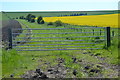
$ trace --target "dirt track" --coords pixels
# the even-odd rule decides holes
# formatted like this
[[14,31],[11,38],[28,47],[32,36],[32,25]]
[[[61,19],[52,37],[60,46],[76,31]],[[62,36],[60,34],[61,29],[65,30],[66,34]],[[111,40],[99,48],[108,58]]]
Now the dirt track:
[[[64,58],[59,58],[61,57],[57,58],[56,57],[55,62],[57,62],[57,64],[53,66],[52,67],[51,62],[46,61],[41,58],[38,60],[39,61],[37,62],[42,64],[38,66],[39,68],[32,70],[27,71],[25,74],[21,75],[22,78],[38,78],[42,79],[51,78],[79,78],[76,75],[79,71],[71,69],[70,67],[66,67],[65,65],[65,61],[66,62]],[[74,56],[68,55],[68,57],[69,57],[74,61],[70,62],[76,64],[82,65],[80,66],[84,69],[79,70],[83,73],[89,76],[86,77],[91,78],[104,78],[105,76],[105,75],[101,73],[105,70],[109,70],[110,69],[114,71],[112,72],[108,74],[107,74],[110,78],[114,78],[114,77],[118,76],[118,72],[119,68],[118,70],[119,66],[117,65],[112,65],[104,62],[103,58],[102,58],[97,55],[93,55],[92,53],[90,54],[86,53],[86,54],[83,53],[85,57],[86,55],[93,56],[95,58],[96,58],[102,61],[104,63],[99,63],[96,65],[95,63],[89,62],[90,61],[84,59],[80,59],[76,58],[78,56]],[[45,66],[47,66],[45,70],[43,70],[41,69]],[[105,57],[104,59],[106,59]]]

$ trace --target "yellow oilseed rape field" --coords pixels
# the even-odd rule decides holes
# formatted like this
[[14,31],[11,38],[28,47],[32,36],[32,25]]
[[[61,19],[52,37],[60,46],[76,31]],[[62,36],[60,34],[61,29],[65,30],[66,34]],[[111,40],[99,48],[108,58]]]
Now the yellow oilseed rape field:
[[95,15],[81,16],[71,16],[57,17],[46,17],[42,18],[46,21],[44,22],[55,22],[56,20],[60,20],[64,23],[67,23],[75,25],[82,25],[95,26],[102,27],[106,27],[110,26],[108,27],[118,28],[118,15],[120,16],[120,14],[105,14],[107,15]]

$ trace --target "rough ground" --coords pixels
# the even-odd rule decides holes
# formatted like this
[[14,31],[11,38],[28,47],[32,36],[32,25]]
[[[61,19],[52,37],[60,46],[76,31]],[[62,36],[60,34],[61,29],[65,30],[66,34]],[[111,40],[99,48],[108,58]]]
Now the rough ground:
[[[68,55],[68,58],[69,56],[72,60],[72,62],[70,62],[81,66],[82,68],[78,71],[77,69],[73,69],[70,67],[66,67],[65,60],[64,58],[59,57],[55,59],[52,60],[58,63],[54,64],[56,65],[51,65],[52,63],[46,60],[43,60],[42,58],[38,58],[40,59],[36,62],[41,63],[38,67],[38,68],[34,70],[30,70],[25,73],[26,74],[21,75],[22,78],[43,78],[41,79],[46,78],[81,78],[79,77],[78,77],[78,73],[80,72],[86,75],[87,78],[96,78],[94,77],[101,78],[105,78],[107,76],[109,78],[114,78],[118,77],[118,73],[119,67],[118,65],[114,65],[106,63],[104,60],[108,59],[106,58],[98,56],[101,54],[97,54],[95,55],[91,53],[86,52],[88,53],[81,53],[85,56],[88,55],[98,59],[102,62],[96,64],[96,63],[91,62],[85,59],[76,58],[78,57],[76,55],[72,56],[74,55]],[[106,73],[106,75],[104,75],[105,73],[102,72],[106,71],[108,70],[110,72]],[[35,60],[35,57],[32,59]],[[48,56],[49,58],[49,55],[45,55]]]

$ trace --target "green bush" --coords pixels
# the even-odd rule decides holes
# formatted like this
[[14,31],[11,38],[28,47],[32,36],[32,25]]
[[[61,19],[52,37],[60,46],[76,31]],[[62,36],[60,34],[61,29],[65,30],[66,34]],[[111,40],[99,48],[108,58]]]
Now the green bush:
[[50,22],[46,25],[53,25],[53,22]]
[[29,23],[30,21],[30,16],[33,14],[29,14],[26,16],[26,21],[27,19]]
[[20,16],[19,19],[24,19],[24,16]]
[[44,24],[45,23],[42,17],[40,15],[37,20],[37,23],[40,24]]
[[42,17],[40,15],[37,20],[37,23],[40,24],[41,24]]
[[30,22],[33,23],[35,22],[35,17],[36,19],[35,15],[31,15],[30,18]]
[[54,22],[56,27],[61,26],[64,24],[59,20],[58,20]]

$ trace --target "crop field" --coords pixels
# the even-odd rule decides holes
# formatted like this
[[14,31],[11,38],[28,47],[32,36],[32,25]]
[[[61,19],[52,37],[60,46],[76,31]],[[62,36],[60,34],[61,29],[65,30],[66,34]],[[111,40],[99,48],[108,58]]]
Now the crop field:
[[107,14],[105,15],[97,15],[83,16],[78,16],[64,17],[44,17],[44,20],[47,22],[55,22],[57,20],[61,20],[62,22],[74,25],[81,25],[94,26],[103,27],[107,27],[118,28],[118,15],[120,15],[120,14]]
[[[45,22],[44,24],[31,23],[21,19],[16,19],[21,25],[23,29],[23,32],[18,36],[14,38],[13,36],[13,49],[9,50],[7,50],[3,49],[2,58],[2,68],[3,66],[2,73],[2,77],[8,78],[12,77],[17,78],[32,78],[36,76],[37,75],[36,70],[39,69],[49,78],[93,78],[97,77],[106,78],[117,78],[118,76],[118,64],[120,64],[118,60],[119,60],[118,51],[119,50],[118,45],[118,35],[117,14],[109,14],[105,15],[92,15],[84,16],[54,17],[44,17],[42,18],[46,21]],[[107,48],[106,47],[106,28],[104,28],[108,26],[112,27],[111,28],[111,46]],[[57,28],[54,24],[52,25],[48,25],[48,22],[55,22],[56,20],[60,20],[63,22],[62,26],[57,26]],[[60,50],[61,49],[83,49],[85,50]],[[42,30],[31,30],[30,32],[30,28],[34,29],[38,28]],[[83,48],[101,48],[99,49],[86,49]],[[94,26],[99,26],[99,28],[93,28],[91,27],[96,27]],[[68,29],[57,29],[59,28],[70,28]],[[40,49],[44,51],[36,51],[33,50],[37,50]],[[54,50],[52,51],[48,49],[50,49],[58,49],[58,50]],[[20,44],[20,41],[26,42],[21,44]],[[85,43],[95,43],[93,44],[83,44]],[[82,21],[83,19],[87,20],[87,22]],[[27,29],[25,25],[29,26],[28,27]],[[55,28],[50,30],[49,28]],[[82,36],[89,36],[85,37],[80,37]],[[66,44],[64,45],[58,45],[60,44]],[[31,50],[29,51],[23,51],[25,50]],[[38,44],[43,44],[41,45],[36,45]],[[98,20],[93,20],[93,19],[97,19]],[[57,33],[61,33],[62,34],[57,34]],[[45,51],[46,49],[49,51]],[[94,37],[89,37],[90,36],[92,36]],[[99,21],[97,22],[94,21]],[[64,23],[69,23],[67,24]],[[50,44],[48,45],[45,44]],[[55,45],[52,44],[57,44]]]

